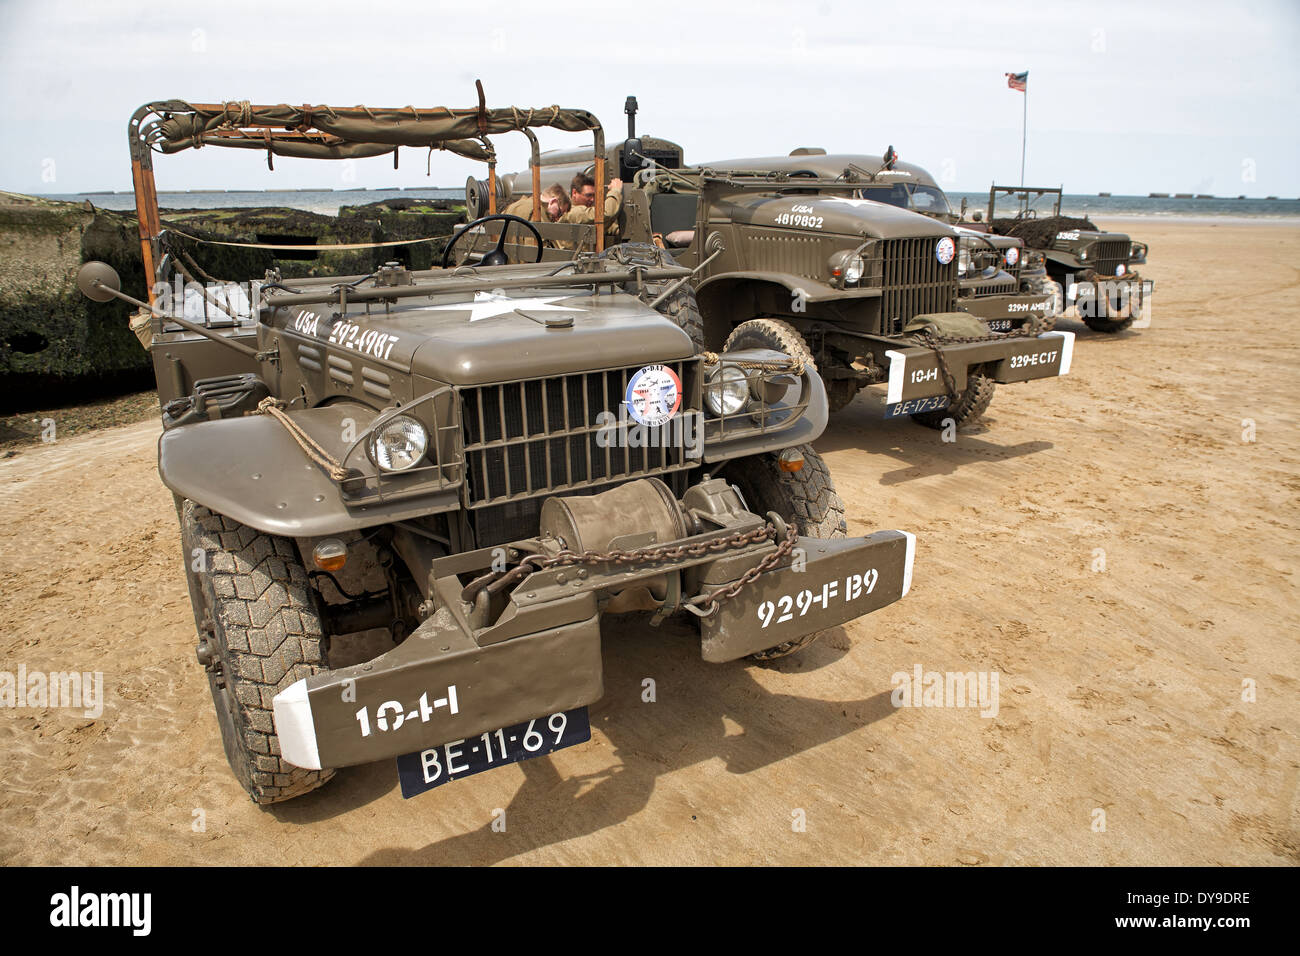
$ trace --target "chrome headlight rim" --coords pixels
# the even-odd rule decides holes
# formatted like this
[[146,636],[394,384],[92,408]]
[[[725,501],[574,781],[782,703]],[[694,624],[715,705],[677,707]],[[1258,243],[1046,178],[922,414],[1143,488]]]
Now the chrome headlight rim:
[[744,370],[736,366],[723,363],[707,374],[703,390],[705,403],[708,410],[716,416],[722,418],[743,412],[751,397],[750,381]]
[[429,436],[427,428],[417,419],[407,414],[397,414],[385,419],[373,426],[365,445],[367,456],[379,471],[390,474],[406,472],[417,467],[426,459],[429,449]]
[[865,246],[860,246],[854,249],[842,249],[831,255],[827,265],[833,282],[841,288],[856,287],[862,284],[866,278],[867,268],[866,257],[863,253]]

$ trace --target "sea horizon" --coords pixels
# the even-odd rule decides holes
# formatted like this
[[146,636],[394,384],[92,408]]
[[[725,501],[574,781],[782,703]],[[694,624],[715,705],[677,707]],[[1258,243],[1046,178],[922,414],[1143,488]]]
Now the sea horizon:
[[[1143,196],[1082,194],[1063,194],[1062,203],[1063,215],[1117,218],[1287,220],[1300,218],[1300,198]],[[313,188],[269,190],[158,190],[159,204],[162,210],[235,208],[288,207],[325,215],[336,215],[342,206],[361,205],[391,197],[425,199],[464,200],[464,187],[356,187],[345,189]],[[36,196],[56,201],[90,202],[96,207],[113,211],[131,211],[135,205],[133,192],[106,190],[74,193],[43,193]],[[988,192],[950,191],[946,192],[955,209],[965,199],[971,212],[987,208]]]

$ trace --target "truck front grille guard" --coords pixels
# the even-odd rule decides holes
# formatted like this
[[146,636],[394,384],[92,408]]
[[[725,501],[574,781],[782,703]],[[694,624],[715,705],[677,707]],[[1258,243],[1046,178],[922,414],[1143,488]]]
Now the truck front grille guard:
[[[807,412],[812,375],[817,374],[796,364],[763,362],[740,362],[705,353],[706,367],[711,370],[719,364],[740,369],[745,375],[752,399],[739,411],[718,416],[710,412],[705,422],[705,439],[709,441],[730,440],[787,429]],[[766,397],[780,385],[797,384],[790,380],[797,380],[799,390],[798,401],[785,402],[783,397],[770,405]]]
[[917,315],[953,311],[956,307],[958,289],[957,256],[944,265],[936,257],[937,237],[882,240],[875,245],[872,256],[880,263],[873,273],[881,276],[881,313],[883,334],[901,334],[907,323]]
[[[693,468],[699,461],[688,457],[686,443],[674,439],[672,423],[664,427],[654,442],[635,446],[625,439],[620,425],[637,426],[624,409],[624,398],[630,380],[641,366],[541,377],[503,384],[463,387],[459,390],[466,469],[466,505],[476,509],[567,490],[588,489],[613,482]],[[674,420],[701,413],[701,379],[699,358],[661,363],[672,370],[682,384],[681,407]]]
[[1116,269],[1121,264],[1127,266],[1129,260],[1131,245],[1129,240],[1104,240],[1093,242],[1090,251],[1089,266],[1097,272],[1101,277],[1113,277]]

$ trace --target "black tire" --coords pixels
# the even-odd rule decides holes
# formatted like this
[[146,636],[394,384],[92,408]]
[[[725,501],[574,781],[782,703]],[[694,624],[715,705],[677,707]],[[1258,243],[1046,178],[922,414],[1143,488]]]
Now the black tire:
[[983,415],[991,403],[995,389],[995,382],[981,371],[970,369],[967,374],[967,388],[958,395],[957,401],[945,408],[910,415],[912,419],[923,426],[935,429],[942,429],[946,419],[952,419],[958,428],[974,423]]
[[698,306],[694,289],[688,283],[658,305],[657,311],[674,321],[690,337],[696,353],[706,350],[704,322]]
[[[738,487],[750,511],[760,515],[772,511],[797,524],[799,534],[822,538],[843,538],[847,534],[843,502],[837,493],[825,462],[810,445],[796,447],[804,455],[804,468],[791,474],[780,469],[775,455],[763,454],[736,460],[729,464],[726,474],[727,479]],[[786,656],[812,644],[825,631],[818,631],[749,655],[755,661],[769,661]]]
[[[334,770],[307,770],[287,763],[281,756],[273,718],[273,696],[291,685],[326,668],[327,647],[320,606],[292,540],[264,534],[190,501],[183,502],[182,533],[186,574],[200,639],[200,660],[207,658],[209,682],[225,752],[233,773],[255,803],[264,805],[284,801],[316,789],[332,777]],[[199,551],[202,555],[201,571],[194,570]]]
[[745,348],[765,348],[781,352],[801,363],[809,370],[816,371],[818,367],[802,335],[790,324],[782,320],[770,318],[755,318],[742,323],[732,330],[724,345],[723,351]]
[[1091,330],[1111,334],[1119,333],[1129,328],[1135,320],[1131,317],[1122,319],[1110,319],[1090,316],[1082,318],[1084,322]]
[[1133,315],[1124,316],[1120,314],[1133,306],[1131,302],[1123,305],[1126,300],[1117,290],[1112,297],[1106,287],[1107,280],[1097,276],[1095,272],[1090,272],[1085,275],[1092,284],[1095,298],[1089,311],[1096,311],[1099,307],[1099,299],[1105,297],[1105,310],[1109,316],[1119,316],[1114,318],[1103,316],[1079,316],[1091,330],[1109,334],[1115,334],[1125,330],[1132,326],[1134,319]]

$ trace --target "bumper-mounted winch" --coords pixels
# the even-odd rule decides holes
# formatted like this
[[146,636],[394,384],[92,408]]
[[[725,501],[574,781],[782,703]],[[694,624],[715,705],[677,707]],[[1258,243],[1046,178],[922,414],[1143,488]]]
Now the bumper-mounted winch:
[[[285,760],[306,768],[338,767],[401,755],[591,703],[603,694],[599,620],[603,611],[692,608],[701,619],[702,656],[709,661],[730,661],[853,619],[898,600],[909,588],[915,538],[905,532],[883,531],[864,538],[822,539],[801,537],[777,515],[760,517],[747,511],[733,487],[720,479],[706,480],[688,490],[680,501],[658,479],[641,479],[592,496],[554,497],[543,503],[539,537],[432,561],[431,579],[436,610],[395,649],[367,663],[329,671],[299,682],[275,697],[275,724]],[[502,553],[519,555],[514,567],[500,568]]]

